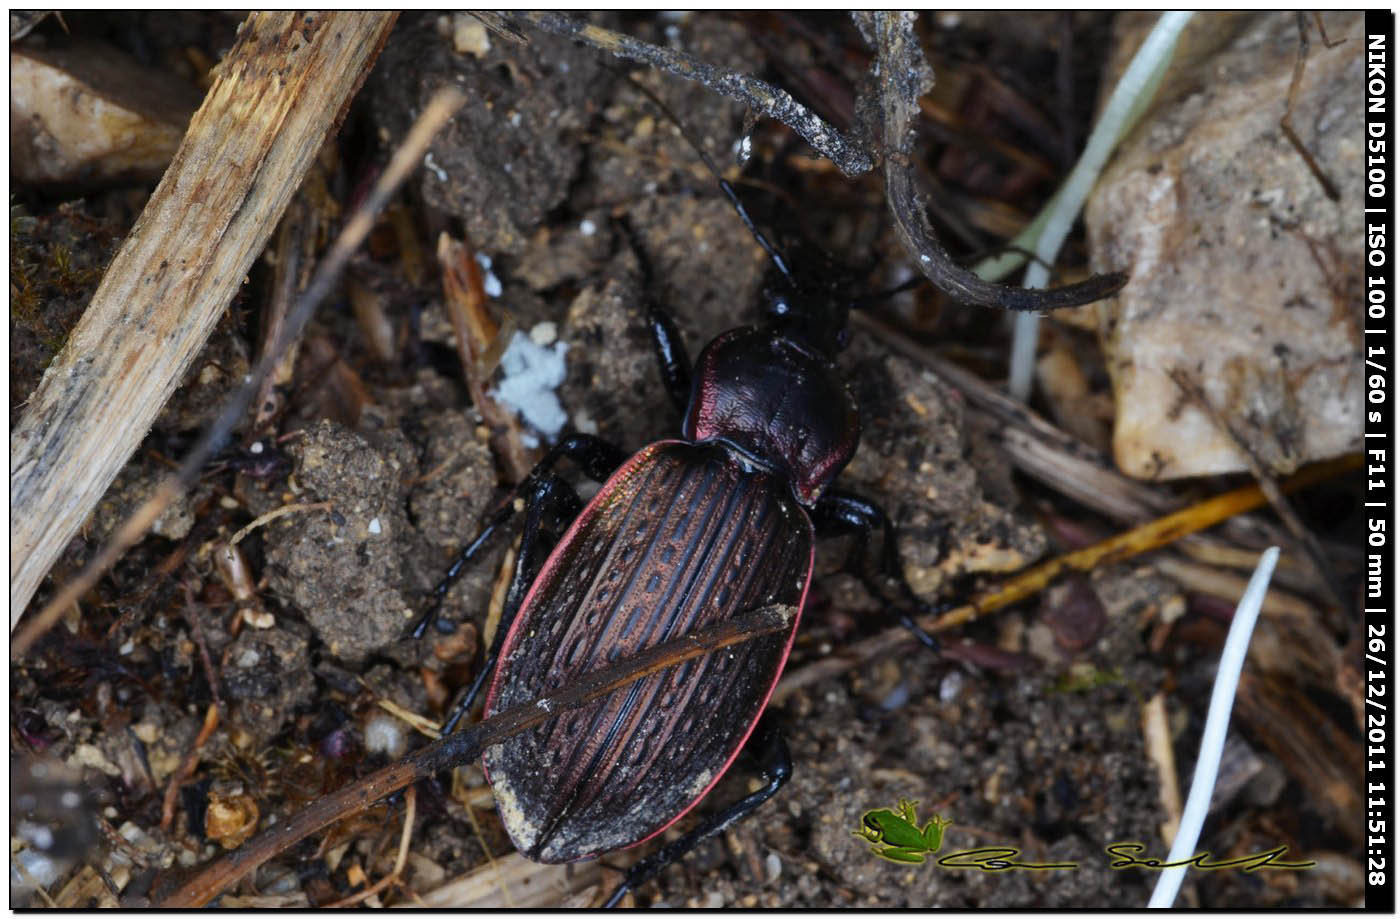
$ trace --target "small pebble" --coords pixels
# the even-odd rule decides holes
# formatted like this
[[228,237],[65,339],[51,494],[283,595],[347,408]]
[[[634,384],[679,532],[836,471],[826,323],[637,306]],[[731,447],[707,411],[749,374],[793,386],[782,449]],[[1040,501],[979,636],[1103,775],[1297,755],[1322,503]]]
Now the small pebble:
[[366,750],[371,753],[382,753],[391,759],[400,756],[406,745],[406,740],[403,725],[398,719],[386,713],[377,712],[370,717],[365,727],[364,740]]
[[454,50],[460,54],[470,54],[478,58],[484,57],[489,51],[491,47],[488,31],[481,22],[470,19],[465,15],[454,15],[453,24],[453,40]]
[[951,702],[957,698],[963,688],[964,680],[962,673],[958,671],[950,671],[940,683],[939,690],[940,701],[945,704]]
[[551,321],[542,321],[534,326],[529,333],[531,339],[535,344],[546,347],[554,343],[558,338],[557,325]]

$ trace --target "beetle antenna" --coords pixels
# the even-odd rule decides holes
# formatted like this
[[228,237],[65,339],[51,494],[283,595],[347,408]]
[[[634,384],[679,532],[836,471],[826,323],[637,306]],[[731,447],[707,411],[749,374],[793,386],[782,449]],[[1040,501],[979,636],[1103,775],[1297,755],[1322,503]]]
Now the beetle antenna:
[[709,155],[685,125],[653,91],[626,73],[623,77],[637,90],[650,100],[677,128],[679,132],[716,179],[724,193],[745,225],[787,281],[795,287],[795,282],[783,256],[757,227],[751,218],[732,185],[723,176]]
[[[865,309],[890,297],[931,283],[924,275],[917,275],[893,287],[857,298],[852,304],[852,308]],[[960,264],[979,261],[985,258],[1005,253],[1014,253],[1024,257],[1030,262],[1041,264],[1048,270],[1053,270],[1053,266],[1034,252],[1019,246],[1009,244],[986,250],[955,260]]]

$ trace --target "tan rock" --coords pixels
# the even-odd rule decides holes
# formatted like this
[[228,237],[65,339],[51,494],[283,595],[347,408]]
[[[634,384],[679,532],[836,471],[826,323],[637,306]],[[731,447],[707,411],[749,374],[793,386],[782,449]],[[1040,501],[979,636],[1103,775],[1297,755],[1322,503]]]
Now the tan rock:
[[[1328,39],[1348,39],[1333,48],[1324,47],[1309,16],[1311,50],[1291,120],[1302,141],[1340,190],[1341,201],[1332,201],[1280,126],[1299,45],[1297,19],[1293,13],[1228,15],[1202,12],[1190,23],[1154,109],[1124,143],[1087,205],[1086,218],[1096,268],[1128,270],[1133,279],[1116,299],[1097,305],[1100,333],[1116,399],[1114,453],[1122,471],[1141,478],[1168,479],[1248,468],[1235,440],[1219,426],[1223,418],[1269,470],[1285,474],[1305,462],[1357,449],[1362,421],[1361,303],[1363,120],[1361,15],[1327,14]],[[1156,17],[1131,14],[1120,19],[1118,61],[1126,61]],[[1187,397],[1169,374],[1180,369],[1207,396],[1216,419]]]
[[10,125],[12,178],[24,182],[75,182],[84,184],[118,179],[143,181],[158,178],[171,159],[200,100],[199,92],[171,75],[153,71],[112,48],[95,43],[79,42],[60,48],[12,47],[10,59]]

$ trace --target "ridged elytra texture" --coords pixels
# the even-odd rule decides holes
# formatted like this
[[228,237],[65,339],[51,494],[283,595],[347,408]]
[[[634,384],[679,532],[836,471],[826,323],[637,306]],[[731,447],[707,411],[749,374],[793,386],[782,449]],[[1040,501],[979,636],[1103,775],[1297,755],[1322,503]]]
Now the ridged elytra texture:
[[[773,602],[800,608],[810,576],[813,538],[812,523],[781,480],[746,468],[725,448],[668,441],[646,447],[620,468],[580,515],[540,572],[507,639],[487,700],[488,715],[530,700],[612,660]],[[794,634],[790,631],[751,641],[650,677],[488,750],[484,760],[506,828],[520,852],[541,862],[569,861],[633,845],[658,833],[694,805],[725,771],[753,727],[778,679]]]

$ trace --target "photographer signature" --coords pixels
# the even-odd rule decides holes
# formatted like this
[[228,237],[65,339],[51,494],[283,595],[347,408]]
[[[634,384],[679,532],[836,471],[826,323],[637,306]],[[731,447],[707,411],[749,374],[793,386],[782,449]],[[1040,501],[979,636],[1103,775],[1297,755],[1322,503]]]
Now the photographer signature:
[[[1183,866],[1188,866],[1207,871],[1229,869],[1240,869],[1250,872],[1264,868],[1298,870],[1314,867],[1316,862],[1285,862],[1280,860],[1289,847],[1283,845],[1261,852],[1222,861],[1212,861],[1209,853],[1199,853],[1188,859],[1169,863],[1155,858],[1136,858],[1147,848],[1139,843],[1125,842],[1108,845],[1105,850],[1113,859],[1108,866],[1117,870],[1136,867],[1157,870]],[[1079,868],[1078,863],[1036,863],[1019,861],[1020,850],[1013,847],[984,847],[950,853],[938,859],[937,864],[944,868],[975,869],[987,872],[999,872],[1013,870],[1070,870]]]

